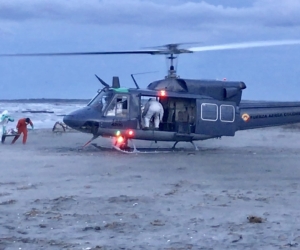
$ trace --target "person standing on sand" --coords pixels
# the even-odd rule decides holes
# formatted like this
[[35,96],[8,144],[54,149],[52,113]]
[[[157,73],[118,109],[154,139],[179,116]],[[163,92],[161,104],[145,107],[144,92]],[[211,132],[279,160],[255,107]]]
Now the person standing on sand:
[[0,130],[1,142],[4,143],[6,131],[6,126],[8,122],[12,122],[15,120],[11,117],[10,117],[7,110],[5,110],[5,112],[4,110],[0,116]]
[[16,135],[12,142],[13,145],[18,138],[19,138],[22,133],[23,133],[23,144],[26,144],[27,138],[27,125],[30,124],[33,130],[34,128],[32,121],[31,122],[30,118],[23,118],[19,120],[16,127],[18,131],[18,135]]

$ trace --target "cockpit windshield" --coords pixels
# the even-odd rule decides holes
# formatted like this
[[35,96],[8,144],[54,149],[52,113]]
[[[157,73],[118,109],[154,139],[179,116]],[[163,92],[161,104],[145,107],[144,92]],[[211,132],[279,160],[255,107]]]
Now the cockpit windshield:
[[108,90],[109,91],[102,90],[99,94],[94,97],[89,103],[88,106],[94,107],[102,111],[104,111],[104,110],[110,102],[113,96],[113,92]]

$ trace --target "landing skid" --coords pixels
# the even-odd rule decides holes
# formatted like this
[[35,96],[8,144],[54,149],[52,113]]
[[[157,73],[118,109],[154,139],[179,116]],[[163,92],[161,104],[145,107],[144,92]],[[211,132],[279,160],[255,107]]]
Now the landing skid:
[[128,146],[123,148],[120,147],[116,145],[112,145],[112,147],[106,147],[100,146],[95,143],[92,143],[91,145],[102,151],[110,151],[115,150],[122,153],[129,154],[135,154],[144,153],[142,154],[151,153],[165,153],[184,152],[188,152],[192,151],[190,149],[174,148],[149,148],[136,148],[136,146],[132,143],[133,144],[133,148]]
[[[94,135],[92,139],[82,146],[79,150],[81,150],[90,144],[98,149],[102,151],[107,151],[116,150],[116,151],[128,154],[137,153],[165,153],[178,152],[191,151],[187,149],[177,148],[176,147],[177,143],[178,145],[178,141],[174,143],[173,147],[171,148],[137,148],[132,140],[128,138],[125,138],[120,142],[116,139],[113,144],[111,148],[107,147],[98,146],[96,143],[90,143],[97,138],[99,137],[95,135]],[[198,147],[195,145],[193,141],[191,141],[191,143],[194,147],[194,151],[198,151]],[[129,148],[128,143],[130,141],[132,145],[133,146]]]
[[[119,152],[126,153],[126,154],[139,153],[167,153],[175,151],[171,149],[159,148],[141,148],[137,149],[134,143],[131,139],[128,139],[126,138],[123,144],[114,143],[113,148]],[[134,148],[129,147],[128,145],[128,141],[130,141],[133,147]]]
[[143,153],[169,153],[174,152],[174,150],[169,148],[140,148],[138,149],[134,148],[130,148],[122,149],[116,146],[113,146],[113,148],[119,152],[126,153],[126,154]]
[[122,148],[116,145],[112,145],[112,147],[106,147],[100,146],[95,143],[92,143],[90,144],[101,151],[116,151],[127,154],[142,153],[168,153],[177,151],[177,152],[181,151],[179,149],[163,148],[141,148],[137,149],[133,143],[134,147],[132,148],[127,146],[127,147]]

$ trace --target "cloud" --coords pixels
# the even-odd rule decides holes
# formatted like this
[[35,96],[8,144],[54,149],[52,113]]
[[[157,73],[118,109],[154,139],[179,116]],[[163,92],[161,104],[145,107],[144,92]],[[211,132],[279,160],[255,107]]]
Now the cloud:
[[227,7],[223,5],[221,0],[216,4],[210,4],[209,1],[175,1],[171,1],[137,0],[90,0],[86,1],[74,0],[65,1],[57,0],[46,1],[34,0],[0,0],[0,19],[4,20],[23,21],[35,19],[56,20],[66,20],[73,22],[90,23],[100,25],[136,25],[148,27],[173,27],[189,29],[207,28],[217,24],[222,26],[235,25],[245,26],[249,25],[282,26],[300,26],[300,2],[296,0],[275,1],[271,0],[260,0],[254,1],[252,6],[238,7]]
[[252,9],[253,17],[258,19],[263,24],[267,26],[274,27],[296,27],[300,26],[300,1],[296,0],[273,1],[271,0],[259,0],[261,1],[256,1]]
[[[299,24],[300,0],[273,1],[267,0],[197,0],[63,0],[0,0],[0,41],[1,53],[67,52],[74,51],[96,51],[136,49],[175,42],[200,42],[196,46],[267,40],[300,39]],[[129,73],[133,73],[157,70],[164,76],[164,57],[128,55],[122,56],[77,57],[7,58],[0,59],[2,82],[6,95],[16,95],[14,89],[21,81],[32,87],[17,93],[23,96],[46,95],[50,96],[74,94],[78,96],[89,95],[92,88],[98,88],[94,73],[109,81],[112,75],[118,75],[123,79],[130,79]],[[299,73],[297,61],[299,52],[296,46],[284,46],[281,48],[244,50],[234,51],[219,51],[181,55],[179,65],[180,75],[187,77],[195,77],[204,76],[213,79],[226,76],[230,79],[244,79],[254,85],[262,79],[271,86],[279,82],[293,82]],[[282,72],[282,69],[289,69],[284,77],[271,77],[270,72]],[[156,75],[147,75],[142,76],[145,84],[151,82]],[[71,83],[68,91],[57,91],[66,87],[66,83]],[[95,85],[90,88],[84,87],[87,82]],[[268,62],[267,58],[275,58]]]

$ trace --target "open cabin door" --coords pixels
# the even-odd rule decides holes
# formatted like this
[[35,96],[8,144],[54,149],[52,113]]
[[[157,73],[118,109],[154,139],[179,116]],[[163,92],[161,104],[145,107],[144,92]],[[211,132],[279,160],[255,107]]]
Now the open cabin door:
[[234,136],[236,129],[236,104],[232,102],[224,102],[213,100],[203,100],[197,99],[196,106],[197,104],[197,109],[196,124],[195,133],[208,135],[215,136]]

